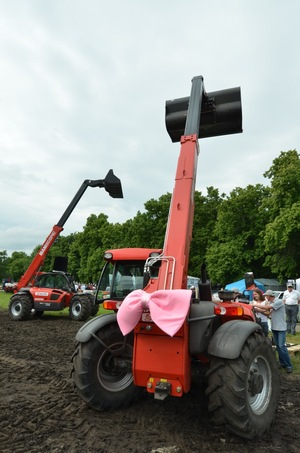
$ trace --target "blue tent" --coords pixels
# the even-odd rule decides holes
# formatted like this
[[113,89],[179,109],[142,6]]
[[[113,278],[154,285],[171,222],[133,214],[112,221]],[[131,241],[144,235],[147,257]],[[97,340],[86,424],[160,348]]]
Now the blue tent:
[[[246,288],[245,279],[242,279],[235,282],[226,285],[225,290],[233,290],[231,289],[236,288],[240,291],[239,292],[243,294],[251,300],[252,300],[252,290],[247,290]],[[257,280],[254,280],[254,282],[255,286],[265,292],[265,286]]]

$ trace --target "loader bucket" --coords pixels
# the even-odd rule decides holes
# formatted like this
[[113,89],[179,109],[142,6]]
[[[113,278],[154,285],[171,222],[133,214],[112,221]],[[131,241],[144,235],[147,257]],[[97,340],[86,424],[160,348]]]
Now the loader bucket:
[[116,198],[123,198],[123,194],[122,189],[121,182],[119,178],[115,176],[112,170],[109,170],[104,180],[103,181],[103,185],[105,189],[109,194],[111,197]]
[[[200,124],[198,134],[198,139],[216,136],[233,134],[242,132],[242,112],[240,87],[207,93],[204,91],[202,97],[200,120]],[[172,142],[178,142],[184,133],[190,97],[180,98],[166,101],[166,112],[165,119],[166,127]]]

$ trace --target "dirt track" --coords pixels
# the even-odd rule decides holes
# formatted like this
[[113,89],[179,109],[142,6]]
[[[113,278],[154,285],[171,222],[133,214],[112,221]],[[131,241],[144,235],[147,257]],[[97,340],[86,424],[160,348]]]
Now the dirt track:
[[298,453],[300,448],[299,418],[300,414],[300,376],[281,374],[281,396],[276,421],[270,432],[262,440],[246,441],[219,430],[209,423],[202,387],[193,387],[190,393],[182,398],[170,398],[164,401],[158,401],[147,395],[128,409],[107,413],[98,413],[88,408],[74,392],[70,376],[71,365],[70,359],[74,350],[74,342],[75,334],[82,324],[72,321],[67,318],[47,316],[25,322],[14,322],[9,319],[7,312],[0,311],[1,340],[0,357],[0,453],[62,453],[88,453],[135,452],[139,453],[228,452],[281,452]]

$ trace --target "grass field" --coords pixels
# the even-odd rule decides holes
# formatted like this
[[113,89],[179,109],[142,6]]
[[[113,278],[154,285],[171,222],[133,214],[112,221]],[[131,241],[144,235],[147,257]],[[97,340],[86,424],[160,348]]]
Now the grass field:
[[[292,362],[294,369],[294,373],[300,375],[300,351],[293,353],[291,348],[290,353]],[[7,310],[10,298],[12,294],[10,293],[6,293],[0,290],[0,310]],[[295,336],[287,335],[286,340],[288,344],[295,345],[300,345],[300,331]],[[68,316],[68,309],[57,312],[51,312],[51,316],[55,315],[58,316]],[[104,312],[100,306],[98,314],[104,313]],[[44,316],[47,316],[47,312],[45,312]]]
[[12,294],[8,293],[3,292],[5,291],[0,291],[0,309],[7,309],[10,298]]

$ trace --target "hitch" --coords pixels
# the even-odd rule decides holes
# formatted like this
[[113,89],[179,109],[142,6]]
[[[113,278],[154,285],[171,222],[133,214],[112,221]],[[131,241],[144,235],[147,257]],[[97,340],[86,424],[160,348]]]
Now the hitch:
[[154,398],[159,400],[163,400],[168,396],[171,394],[171,383],[161,381],[156,384],[154,394]]

